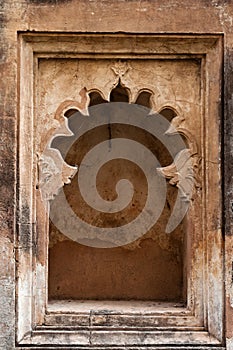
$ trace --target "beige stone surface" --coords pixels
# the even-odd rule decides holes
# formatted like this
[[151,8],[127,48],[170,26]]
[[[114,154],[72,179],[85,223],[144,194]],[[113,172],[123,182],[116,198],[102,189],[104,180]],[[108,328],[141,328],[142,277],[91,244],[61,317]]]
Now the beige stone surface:
[[[5,0],[0,3],[1,28],[0,103],[1,118],[0,157],[0,240],[1,244],[0,265],[0,349],[29,348],[36,344],[46,349],[63,345],[68,349],[70,344],[74,344],[74,348],[111,348],[110,342],[122,350],[128,341],[129,349],[139,349],[149,345],[154,349],[160,349],[162,344],[178,349],[180,343],[190,350],[196,344],[199,349],[233,349],[232,244],[232,204],[233,200],[232,171],[232,107],[232,75],[233,71],[232,58],[233,37],[232,32],[233,6],[231,1],[205,1],[171,0],[167,2],[143,0],[121,1],[81,1]],[[191,285],[196,278],[202,281],[205,304],[199,325],[195,324],[196,320],[190,317],[187,322],[180,316],[174,316],[178,321],[182,319],[180,327],[190,327],[190,332],[167,332],[167,337],[161,338],[161,330],[150,333],[138,330],[100,333],[83,330],[77,331],[58,327],[55,333],[52,326],[35,330],[35,325],[44,325],[45,301],[47,297],[46,272],[48,238],[37,233],[44,232],[48,224],[40,195],[36,189],[37,181],[35,174],[42,135],[60,123],[53,118],[57,107],[68,98],[77,101],[78,92],[85,84],[77,84],[75,56],[81,46],[83,57],[89,52],[98,53],[96,46],[74,39],[77,33],[112,33],[112,38],[103,38],[103,44],[99,46],[99,53],[106,54],[116,44],[113,60],[123,58],[130,59],[129,55],[138,51],[142,60],[157,52],[163,51],[163,58],[178,53],[182,61],[188,55],[200,55],[194,63],[190,58],[190,65],[197,68],[201,58],[203,63],[200,70],[194,74],[201,83],[200,93],[203,99],[201,105],[196,102],[197,97],[191,85],[184,87],[185,79],[193,78],[181,73],[187,64],[180,64],[176,71],[178,78],[169,77],[165,80],[178,87],[171,100],[184,95],[185,99],[182,103],[182,110],[191,117],[186,119],[186,129],[195,131],[195,137],[199,146],[203,172],[201,178],[204,183],[201,200],[194,198],[195,205],[201,209],[206,208],[202,218],[192,207],[190,215],[194,218],[188,229],[196,233],[195,243],[188,241],[189,256],[194,260],[192,272],[188,277]],[[140,38],[139,33],[156,34],[166,38],[162,44],[157,37],[155,46],[147,45],[147,39]],[[117,48],[117,36],[124,37],[125,33],[138,34],[124,41],[123,49]],[[64,71],[58,68],[61,53],[68,62]],[[52,87],[52,83],[61,84],[66,81],[66,91]],[[30,34],[37,44],[22,38],[21,32]],[[195,301],[197,310],[202,309],[203,301],[201,297]],[[54,89],[52,100],[46,94],[47,88]],[[57,33],[54,38],[42,37],[43,33]],[[181,35],[175,43],[171,37],[165,37],[169,33],[174,37]],[[166,92],[159,103],[163,104],[167,99]],[[66,33],[71,33],[69,40],[61,36]],[[190,43],[184,42],[184,34],[190,38]],[[187,100],[192,102],[190,115]],[[199,225],[202,219],[202,230],[197,232]],[[142,73],[135,67],[140,76],[147,68],[146,64]],[[128,83],[132,84],[132,69]],[[110,90],[106,86],[105,99]],[[136,93],[132,92],[132,102],[136,97]],[[202,78],[206,68],[209,73]],[[15,345],[15,333],[17,333],[17,345]],[[211,104],[206,92],[211,95]],[[52,51],[53,58],[47,58]],[[43,101],[41,109],[36,108]],[[224,84],[219,80],[224,76]],[[40,79],[44,80],[44,84],[40,85]],[[116,75],[112,69],[113,80]],[[46,75],[52,77],[48,82]],[[214,34],[217,40],[213,44]],[[146,54],[143,47],[148,47]],[[222,61],[224,56],[224,72]],[[37,202],[35,211],[35,198]]]

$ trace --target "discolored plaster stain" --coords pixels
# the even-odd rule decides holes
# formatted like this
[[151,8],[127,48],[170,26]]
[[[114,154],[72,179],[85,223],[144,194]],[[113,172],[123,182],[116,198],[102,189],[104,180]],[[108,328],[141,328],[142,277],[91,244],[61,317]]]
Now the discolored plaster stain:
[[32,4],[37,6],[38,7],[45,6],[49,6],[53,7],[56,6],[56,7],[60,5],[68,4],[73,2],[73,0],[26,0],[28,4]]
[[226,337],[230,339],[233,338],[233,307],[231,303],[230,297],[226,297],[226,330]]
[[[2,234],[10,238],[13,243],[14,237],[14,223],[15,203],[16,205],[14,192],[15,184],[15,143],[15,121],[11,118],[5,117],[7,118],[0,118],[0,135],[1,133],[0,142],[0,176],[1,180],[0,193],[0,208],[1,230]],[[0,108],[1,111],[1,105]]]

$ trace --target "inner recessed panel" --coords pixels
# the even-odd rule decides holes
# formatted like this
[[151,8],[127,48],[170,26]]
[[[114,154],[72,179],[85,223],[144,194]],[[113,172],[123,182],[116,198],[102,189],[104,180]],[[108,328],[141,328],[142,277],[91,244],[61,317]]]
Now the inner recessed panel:
[[[41,117],[45,122],[41,124],[45,129],[47,120],[54,120],[55,110],[66,100],[80,101],[79,91],[85,86],[90,97],[89,107],[90,115],[85,117],[75,110],[69,110],[65,112],[70,130],[75,134],[79,132],[88,118],[93,123],[93,127],[83,133],[73,142],[67,153],[65,151],[69,136],[58,136],[53,141],[52,146],[60,151],[67,164],[79,167],[88,152],[104,142],[110,151],[116,139],[133,140],[142,145],[154,155],[162,168],[172,164],[175,154],[171,155],[167,148],[159,138],[154,136],[155,129],[145,130],[144,126],[134,123],[134,115],[130,116],[128,125],[117,121],[95,126],[95,111],[101,106],[120,102],[130,105],[137,105],[140,109],[160,111],[169,124],[176,116],[185,119],[187,128],[195,116],[200,114],[200,62],[196,60],[165,60],[146,60],[141,59],[124,61],[105,59],[57,59],[50,60],[39,60],[39,104],[46,107],[47,115],[43,113]],[[50,300],[64,299],[83,300],[148,300],[186,303],[186,287],[188,259],[186,252],[188,220],[185,216],[169,234],[165,231],[177,199],[178,189],[175,182],[164,179],[166,191],[161,213],[157,221],[145,233],[142,227],[141,235],[127,244],[108,247],[96,247],[90,244],[90,237],[77,242],[69,237],[53,221],[49,221],[49,267],[48,280]],[[131,183],[133,190],[132,199],[119,211],[104,211],[98,210],[85,201],[79,187],[79,169],[70,184],[64,185],[63,190],[67,201],[74,214],[87,225],[108,230],[128,225],[136,219],[146,206],[149,188],[147,178],[143,170],[132,160],[120,158],[109,160],[102,165],[96,175],[96,187],[99,197],[110,203],[118,200],[117,187],[122,178]],[[194,136],[199,140],[201,133],[201,125],[197,123]],[[134,156],[137,149],[131,146],[130,151]],[[77,234],[82,233],[82,228],[76,225]],[[78,128],[75,121],[76,117],[81,119]],[[157,118],[152,112],[147,118]],[[69,216],[65,222],[69,226]],[[161,134],[167,132],[165,127]],[[147,212],[149,218],[153,213]],[[173,134],[175,145],[177,140]],[[89,183],[87,178],[87,189]]]

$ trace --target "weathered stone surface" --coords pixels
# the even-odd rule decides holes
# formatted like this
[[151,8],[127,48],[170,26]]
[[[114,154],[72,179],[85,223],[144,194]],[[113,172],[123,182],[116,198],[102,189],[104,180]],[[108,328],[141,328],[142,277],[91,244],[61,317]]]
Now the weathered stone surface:
[[[56,281],[52,279],[52,253],[50,257],[50,270],[47,276],[47,264],[48,228],[46,207],[41,206],[40,185],[35,181],[37,204],[36,217],[33,203],[34,181],[30,183],[29,178],[33,179],[34,164],[33,143],[38,156],[44,149],[46,135],[51,136],[50,132],[72,113],[72,109],[78,102],[74,100],[83,85],[87,82],[87,91],[91,91],[93,85],[101,93],[101,84],[105,87],[102,99],[112,101],[124,91],[124,99],[128,93],[117,85],[117,81],[121,76],[122,83],[131,92],[129,102],[137,101],[143,88],[152,92],[151,102],[158,112],[166,113],[168,119],[177,115],[174,121],[178,133],[185,137],[192,155],[204,154],[203,168],[209,180],[205,183],[199,162],[194,163],[202,184],[196,187],[187,222],[186,247],[184,266],[187,271],[187,307],[173,315],[174,327],[182,328],[184,340],[187,344],[200,344],[210,342],[214,345],[222,340],[222,313],[223,273],[221,259],[221,230],[220,191],[215,191],[215,201],[212,201],[212,190],[219,181],[219,119],[218,108],[220,97],[221,36],[200,38],[196,37],[193,43],[189,37],[183,36],[179,38],[152,36],[137,36],[138,48],[131,54],[129,45],[134,36],[116,36],[113,45],[108,35],[62,36],[57,37],[54,47],[54,36],[21,35],[21,48],[22,52],[21,69],[22,79],[28,87],[21,85],[22,96],[21,101],[20,138],[25,141],[25,145],[19,142],[19,164],[23,164],[24,158],[29,161],[20,169],[20,194],[21,222],[25,222],[25,217],[32,220],[31,229],[28,223],[19,225],[19,235],[22,239],[22,250],[19,255],[18,311],[19,321],[18,340],[21,344],[46,343],[46,337],[53,333],[46,332],[46,327],[41,329],[40,333],[33,332],[31,337],[27,335],[33,325],[28,315],[34,313],[34,324],[43,325],[47,301],[46,294],[48,290],[47,281],[49,276],[50,287]],[[175,55],[171,61],[161,59],[158,63],[150,58],[148,65],[153,67],[154,75],[141,62],[130,60],[126,66],[106,58],[107,64],[89,59],[82,62],[65,57],[65,62],[52,55],[57,54],[57,40],[63,53],[71,52],[79,57],[84,51],[91,55],[94,42],[96,51],[101,55],[102,49],[106,55],[115,50],[117,55],[127,53],[133,57],[137,51],[148,55],[152,45],[154,52],[164,55],[174,51]],[[207,54],[207,78],[209,89],[203,89],[203,95],[209,101],[208,105],[211,121],[207,116],[203,119],[200,108],[202,103],[200,72],[200,60],[183,60],[184,51],[188,56],[203,53]],[[174,241],[170,244],[167,235],[151,235],[154,247],[159,236],[158,244],[164,251],[163,256],[176,250]],[[75,334],[64,331],[59,327],[56,341],[68,345],[79,341],[79,331],[75,341]],[[169,344],[180,342],[178,333],[174,333],[171,340],[166,339],[168,333],[162,333],[160,326],[155,338],[150,343]],[[47,54],[51,55],[52,60],[39,59],[38,74],[33,74],[31,48],[41,55]],[[155,308],[156,317],[164,316],[163,325],[169,330],[166,320],[171,311],[163,302],[161,311]],[[31,109],[25,108],[29,103],[33,104],[34,99],[37,113],[36,123],[31,124]],[[132,340],[129,323],[125,320],[122,324],[125,331],[124,335],[126,343]],[[74,288],[69,288],[72,277],[63,272],[68,289],[69,297],[75,298]],[[34,75],[38,76],[37,95],[33,98],[33,79]],[[143,311],[137,327],[145,327],[146,317]],[[108,318],[108,327],[114,328],[118,321],[113,318]],[[123,249],[122,253],[128,250],[133,253],[141,243]],[[54,261],[63,262],[67,261],[55,251]],[[74,67],[78,63],[80,81],[70,81],[77,78]],[[28,226],[28,233],[32,238],[32,246],[24,238]],[[216,337],[210,339],[204,329],[205,321],[208,325],[207,330]],[[204,123],[207,137],[203,140],[201,124]],[[51,108],[56,99],[58,107],[54,115]],[[202,299],[208,285],[207,303]],[[77,324],[80,317],[79,303],[77,302]],[[32,210],[25,216],[25,203]],[[201,190],[206,192],[206,204],[201,196]],[[98,297],[84,292],[80,297]],[[111,341],[111,334],[107,332],[106,345]],[[101,327],[97,326],[96,342],[100,334]],[[161,287],[160,294],[152,297],[163,300]],[[203,312],[204,306],[209,310],[206,319]],[[67,110],[67,101],[71,101],[71,111]],[[209,244],[205,245],[206,232],[208,232]],[[207,268],[207,273],[203,288],[203,275]],[[98,133],[94,133],[88,140],[95,139]],[[135,131],[131,134],[128,129],[126,135],[136,136]],[[123,297],[123,290],[120,291],[116,298]],[[50,321],[54,320],[57,326],[57,318],[47,317]],[[111,129],[111,144],[115,130]],[[103,295],[109,299],[113,292]],[[145,123],[144,128],[149,131],[156,128],[148,128]],[[64,222],[68,225],[70,221],[67,216]],[[203,211],[207,205],[208,217]],[[142,292],[146,292],[147,288],[140,286]],[[36,308],[32,311],[34,296]],[[102,71],[100,75],[96,74],[96,69]],[[215,142],[209,143],[210,135]],[[89,266],[90,254],[85,267]],[[204,146],[209,150],[205,156]],[[204,254],[208,255],[207,260],[203,260]],[[141,71],[146,73],[142,80]],[[48,69],[51,63],[55,69]],[[101,311],[108,316],[108,310]],[[204,226],[204,216],[206,231],[202,231]],[[69,248],[60,250],[71,252]],[[68,327],[69,313],[66,317]],[[71,192],[71,197],[75,191],[75,187]],[[67,242],[61,242],[64,248]],[[95,102],[90,95],[90,102]],[[159,159],[163,152],[158,152]],[[64,68],[61,62],[67,63]],[[184,318],[183,313],[189,312]],[[136,126],[141,126],[141,120]],[[172,132],[174,126],[169,126]],[[134,299],[136,294],[130,294]],[[168,128],[164,128],[163,135]],[[163,164],[164,158],[159,160]],[[38,260],[34,261],[34,254]],[[73,90],[74,85],[78,90]]]
[[[16,151],[18,139],[15,129],[23,115],[28,114],[28,126],[33,113],[32,102],[28,100],[22,113],[19,113],[19,101],[26,100],[30,89],[26,80],[24,88],[19,92],[19,85],[21,81],[20,60],[26,49],[18,50],[20,46],[17,33],[25,31],[32,32],[40,32],[75,33],[80,32],[141,33],[163,33],[212,34],[224,33],[224,89],[221,94],[224,99],[224,110],[222,114],[222,139],[223,143],[222,158],[222,182],[215,182],[216,189],[223,185],[224,191],[223,209],[208,202],[212,209],[206,211],[211,223],[206,229],[208,233],[207,240],[215,243],[215,248],[222,246],[222,255],[212,253],[210,267],[215,273],[211,278],[210,283],[219,299],[220,305],[222,301],[221,292],[218,288],[220,270],[218,264],[224,255],[225,271],[225,312],[224,327],[227,350],[233,350],[233,292],[232,288],[233,224],[233,179],[232,174],[233,152],[233,124],[232,120],[233,110],[232,98],[233,94],[233,37],[232,33],[233,5],[231,1],[217,0],[199,0],[190,2],[190,0],[151,1],[147,0],[118,1],[54,0],[20,0],[14,1],[6,0],[0,2],[0,26],[1,30],[0,43],[1,48],[0,67],[0,186],[0,297],[0,349],[9,350],[15,349],[15,288],[16,284],[15,273],[15,262],[23,250],[24,271],[28,271],[35,256],[19,246],[16,257],[14,251],[17,239],[16,220],[25,227],[36,222],[34,213],[28,213],[32,198],[28,195],[29,183],[20,189],[25,193],[24,211],[16,215],[16,201],[20,183],[17,180],[17,170]],[[45,238],[40,236],[40,269],[36,272],[43,277],[44,272],[43,267],[46,259]],[[137,335],[131,342],[137,341],[138,345],[127,346],[121,345],[117,349],[142,349],[141,344],[144,340]],[[210,153],[212,147],[220,147],[220,139],[212,139],[208,148],[204,145],[204,152]],[[209,172],[214,174],[216,161],[220,165],[219,158],[209,158]],[[133,52],[138,48],[137,35],[130,43]],[[25,143],[25,154],[30,153],[31,147],[27,139],[20,140]],[[117,345],[123,341],[123,334],[117,334],[113,340]],[[66,44],[57,43],[55,38],[54,46],[57,46],[57,55]],[[37,283],[38,293],[45,294],[45,286]],[[208,130],[207,139],[219,125],[213,121],[212,130]],[[93,339],[100,344],[105,340],[95,333]],[[27,299],[32,286],[25,286],[22,281]],[[79,342],[89,344],[89,337],[84,336]],[[197,244],[195,252],[203,252],[202,246]],[[213,83],[210,89],[214,89],[219,83],[218,78]],[[204,346],[206,350],[226,347]],[[35,223],[43,230],[46,222]],[[212,108],[207,114],[209,119],[213,117]],[[224,247],[220,235],[226,235]],[[29,55],[25,65],[32,64]],[[218,101],[218,110],[222,109],[221,100]],[[217,308],[210,299],[210,308]],[[151,344],[151,338],[147,337],[146,344]],[[153,350],[161,348],[159,346],[150,346]],[[216,62],[222,59],[216,54]],[[51,106],[50,116],[55,111]],[[25,237],[26,248],[30,247]],[[217,321],[216,310],[213,322]],[[223,224],[221,220],[221,212],[224,216]],[[36,158],[29,161],[36,164]],[[37,334],[38,343],[42,338]],[[33,188],[37,185],[34,178]],[[28,178],[35,176],[29,173]],[[198,225],[199,217],[194,224]],[[78,45],[74,42],[74,50]],[[21,161],[22,173],[24,165]],[[216,236],[216,228],[220,229]],[[39,215],[43,216],[42,208]],[[102,344],[95,348],[101,349]],[[50,345],[42,347],[49,349]],[[206,180],[211,181],[211,176]],[[214,298],[214,293],[209,297]],[[185,345],[186,349],[192,348]],[[172,349],[180,349],[179,346]]]

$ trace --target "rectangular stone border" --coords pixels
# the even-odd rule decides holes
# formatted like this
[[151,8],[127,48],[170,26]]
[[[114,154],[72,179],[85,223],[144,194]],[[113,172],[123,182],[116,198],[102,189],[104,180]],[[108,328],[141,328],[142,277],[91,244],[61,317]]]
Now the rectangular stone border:
[[[19,38],[19,80],[20,84],[19,101],[19,147],[18,151],[19,163],[19,190],[17,227],[18,233],[17,296],[17,344],[21,346],[61,346],[66,347],[70,345],[88,349],[92,345],[120,349],[124,344],[128,347],[136,346],[139,350],[145,347],[179,345],[188,349],[188,345],[197,346],[208,345],[214,348],[223,342],[224,292],[223,284],[224,283],[221,199],[221,189],[219,185],[221,181],[220,128],[220,121],[222,62],[222,35],[170,35],[118,34],[48,34],[20,33]],[[85,325],[72,330],[68,314],[63,315],[67,321],[67,325],[56,324],[44,327],[45,317],[53,319],[47,312],[47,253],[46,218],[43,214],[43,209],[38,206],[40,202],[38,197],[36,202],[35,156],[33,150],[33,135],[35,88],[35,82],[38,57],[97,57],[113,57],[130,58],[134,57],[155,58],[181,58],[185,56],[202,58],[204,99],[203,113],[204,129],[202,154],[204,159],[205,179],[205,191],[203,201],[203,242],[204,262],[196,276],[203,276],[202,294],[204,304],[198,305],[197,293],[194,293],[191,310],[185,309],[172,315],[168,313],[165,317],[174,317],[177,323],[173,325],[173,330],[158,329],[146,330],[143,324],[132,330],[132,326],[128,328],[105,324],[89,326]],[[193,291],[200,293],[200,284],[196,286],[193,274],[191,283]],[[204,309],[204,318],[200,324],[201,318],[199,309]],[[165,316],[155,311],[155,320]],[[75,322],[80,320],[80,315],[74,314]],[[42,213],[39,223],[36,216],[38,212]],[[57,317],[61,317],[61,312],[57,311]],[[184,311],[187,315],[181,316]],[[86,315],[88,321],[90,315]]]

